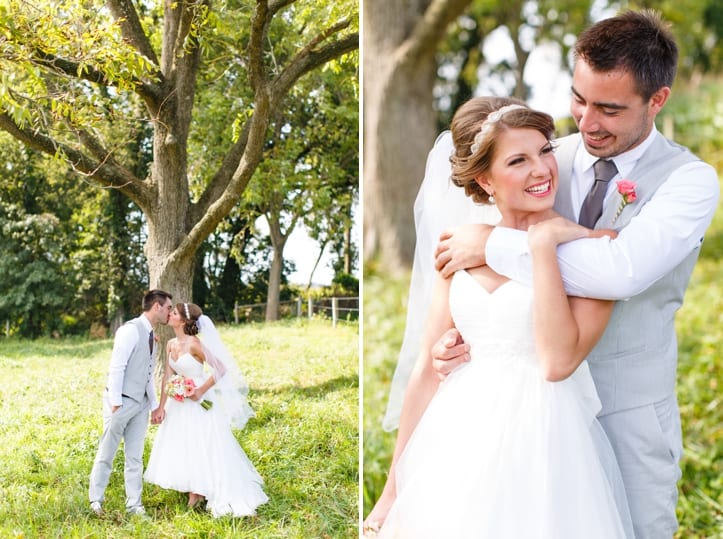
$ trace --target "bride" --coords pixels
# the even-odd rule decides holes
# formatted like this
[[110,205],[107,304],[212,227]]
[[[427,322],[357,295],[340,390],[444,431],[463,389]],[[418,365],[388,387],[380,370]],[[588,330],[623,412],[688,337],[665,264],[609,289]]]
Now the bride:
[[[224,515],[241,516],[254,515],[256,507],[269,500],[262,488],[262,479],[232,434],[231,426],[243,428],[247,420],[254,415],[245,398],[248,388],[233,359],[224,346],[212,321],[194,303],[177,303],[167,324],[174,329],[176,337],[167,343],[167,361],[162,383],[160,408],[166,412],[155,438],[144,479],[161,487],[189,493],[188,506],[194,507],[206,500],[206,509],[216,517]],[[169,399],[169,386],[175,381],[180,382],[177,396]],[[208,375],[209,366],[214,372]]]
[[[485,266],[458,272],[448,279],[437,278],[419,356],[407,386],[392,463],[382,495],[364,523],[364,536],[418,539],[449,538],[631,539],[633,531],[621,478],[611,447],[595,415],[601,407],[584,358],[601,336],[612,312],[613,302],[565,296],[556,256],[558,244],[594,234],[590,230],[560,218],[552,209],[559,176],[551,142],[554,125],[551,116],[529,109],[520,101],[503,98],[473,98],[459,109],[451,123],[455,152],[452,158],[452,181],[477,202],[495,202],[501,214],[501,225],[528,231],[533,265],[533,289],[504,277]],[[455,325],[470,348],[471,359],[439,383],[428,351],[446,330]]]

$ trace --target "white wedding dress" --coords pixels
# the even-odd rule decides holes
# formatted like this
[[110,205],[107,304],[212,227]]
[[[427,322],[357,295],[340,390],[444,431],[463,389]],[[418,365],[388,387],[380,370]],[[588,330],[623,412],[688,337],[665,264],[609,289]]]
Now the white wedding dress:
[[471,361],[458,368],[443,382],[417,426],[397,464],[397,496],[378,537],[389,538],[430,539],[633,539],[633,533],[620,475],[609,443],[595,416],[601,407],[586,362],[571,377],[561,382],[545,382],[536,360],[532,316],[532,289],[510,280],[489,294],[466,270],[455,274],[450,289],[450,309],[456,326],[471,349]]
[[[224,515],[241,516],[254,515],[257,507],[269,500],[262,488],[262,479],[233,435],[229,421],[218,402],[207,411],[196,401],[189,399],[179,402],[169,397],[166,402],[166,417],[158,428],[144,478],[147,482],[181,492],[191,492],[205,496],[207,501],[206,507],[215,517]],[[199,388],[208,377],[203,367],[192,355],[184,353],[175,361],[169,356],[168,361],[175,372],[193,380]],[[214,392],[212,388],[203,395],[203,400],[214,401]]]

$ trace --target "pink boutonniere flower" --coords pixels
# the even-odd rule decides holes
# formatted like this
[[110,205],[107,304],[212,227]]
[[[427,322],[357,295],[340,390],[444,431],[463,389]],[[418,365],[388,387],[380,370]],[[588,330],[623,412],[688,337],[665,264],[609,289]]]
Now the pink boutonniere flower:
[[625,206],[636,201],[637,197],[636,190],[636,183],[630,180],[623,179],[616,182],[619,195],[620,193],[621,199],[620,204],[614,217],[613,222],[618,218]]

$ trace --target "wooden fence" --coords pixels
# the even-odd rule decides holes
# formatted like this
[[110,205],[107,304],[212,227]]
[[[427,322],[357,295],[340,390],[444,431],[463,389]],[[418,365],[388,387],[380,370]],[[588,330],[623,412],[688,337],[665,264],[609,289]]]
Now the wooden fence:
[[[349,297],[313,298],[309,297],[305,300],[298,298],[279,302],[279,319],[305,316],[311,318],[316,316],[330,319],[334,328],[339,322],[359,320],[359,297]],[[261,321],[265,320],[266,303],[240,305],[236,304],[234,308],[234,322],[237,324],[242,322]]]

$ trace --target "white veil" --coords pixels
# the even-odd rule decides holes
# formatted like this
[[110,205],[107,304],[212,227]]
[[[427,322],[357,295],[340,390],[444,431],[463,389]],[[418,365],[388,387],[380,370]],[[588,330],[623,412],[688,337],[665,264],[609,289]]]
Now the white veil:
[[208,316],[202,315],[197,321],[199,335],[207,362],[214,370],[215,385],[213,386],[219,398],[215,399],[214,403],[221,406],[228,417],[232,426],[243,429],[249,418],[256,416],[247,400],[248,386],[233,357],[224,345],[214,324]]
[[435,275],[434,252],[441,233],[446,229],[463,224],[478,223],[496,224],[501,217],[495,205],[476,204],[465,194],[463,189],[454,185],[450,180],[451,168],[449,159],[454,149],[450,130],[439,135],[427,158],[425,175],[414,205],[416,244],[409,293],[405,333],[392,383],[386,413],[382,423],[385,431],[397,429],[403,399],[408,380],[417,358],[429,307]]

